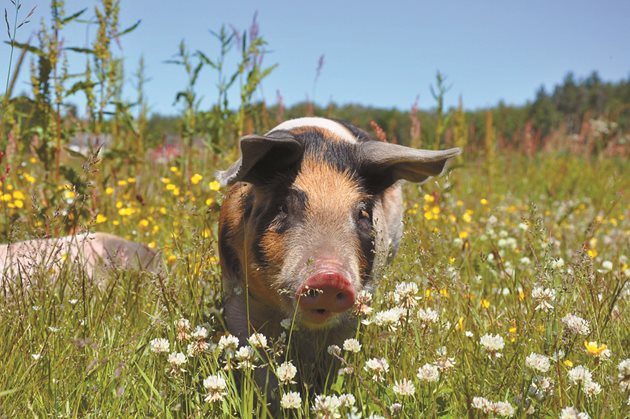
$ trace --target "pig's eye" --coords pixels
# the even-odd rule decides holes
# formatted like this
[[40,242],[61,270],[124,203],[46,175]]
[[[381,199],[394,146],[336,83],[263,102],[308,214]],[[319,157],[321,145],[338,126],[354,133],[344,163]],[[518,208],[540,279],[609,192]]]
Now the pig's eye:
[[356,217],[360,226],[367,228],[371,227],[371,210],[365,202],[361,202],[357,207]]

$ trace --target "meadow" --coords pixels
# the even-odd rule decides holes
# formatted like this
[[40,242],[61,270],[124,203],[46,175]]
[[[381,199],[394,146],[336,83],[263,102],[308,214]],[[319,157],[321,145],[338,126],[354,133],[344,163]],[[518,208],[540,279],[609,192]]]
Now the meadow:
[[[374,295],[363,295],[354,309],[360,326],[355,337],[328,351],[343,367],[330,373],[326,393],[317,395],[292,380],[301,366],[291,356],[290,339],[301,331],[289,323],[284,339],[272,340],[255,334],[243,348],[225,330],[221,307],[222,286],[217,247],[218,216],[225,191],[214,178],[215,170],[226,168],[236,157],[237,138],[245,133],[268,130],[275,122],[270,110],[252,96],[270,70],[257,64],[265,40],[242,35],[240,45],[223,29],[215,35],[224,49],[216,60],[181,45],[176,62],[190,78],[178,98],[183,109],[177,119],[182,153],[172,159],[157,160],[146,107],[146,93],[139,82],[137,101],[125,104],[120,95],[121,63],[113,51],[112,39],[126,32],[117,28],[116,2],[104,0],[96,10],[98,30],[89,51],[62,50],[56,37],[81,16],[64,12],[61,2],[51,2],[59,10],[49,29],[42,27],[38,45],[15,44],[16,55],[31,55],[31,99],[11,96],[9,77],[2,105],[0,220],[3,243],[87,231],[107,231],[159,250],[166,269],[159,274],[112,270],[102,284],[95,284],[68,259],[59,273],[42,267],[29,286],[2,281],[0,318],[0,417],[263,417],[270,415],[264,395],[253,382],[253,370],[266,365],[279,377],[280,417],[507,417],[622,418],[630,415],[630,164],[625,154],[602,153],[604,136],[592,134],[587,151],[556,146],[571,141],[563,128],[556,130],[550,145],[502,146],[492,125],[504,121],[486,111],[481,141],[466,140],[464,113],[439,109],[428,114],[432,129],[407,141],[423,147],[461,145],[466,150],[445,175],[418,186],[405,185],[405,234],[398,254],[381,279]],[[198,110],[195,76],[203,67],[214,70],[227,52],[241,59],[217,90],[218,103],[208,110]],[[62,58],[64,53],[81,53],[91,57],[80,81],[70,80]],[[69,147],[71,138],[82,132],[111,139],[106,147],[80,151]],[[66,106],[67,97],[79,92],[87,98],[87,115],[79,117]],[[229,105],[224,92],[238,89],[241,102]],[[362,128],[388,138],[377,122]],[[306,103],[306,113],[325,113]],[[137,80],[145,80],[140,63]]]

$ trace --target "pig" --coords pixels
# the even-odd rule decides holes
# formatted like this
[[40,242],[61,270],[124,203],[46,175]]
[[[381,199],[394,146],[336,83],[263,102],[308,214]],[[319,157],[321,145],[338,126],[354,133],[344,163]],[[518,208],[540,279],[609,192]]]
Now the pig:
[[161,268],[160,258],[156,252],[144,245],[126,240],[114,235],[100,232],[80,234],[57,238],[37,239],[0,245],[0,284],[5,291],[18,285],[28,288],[33,280],[45,270],[47,275],[57,273],[61,270],[64,263],[70,262],[79,265],[79,269],[89,278],[102,285],[106,268],[116,268],[142,270],[158,273]]
[[247,135],[240,140],[240,159],[226,170],[215,174],[220,183],[229,187],[221,208],[218,243],[224,290],[224,314],[228,330],[243,342],[254,331],[276,338],[283,332],[280,323],[285,318],[294,319],[301,332],[291,342],[305,370],[316,370],[326,363],[328,344],[340,344],[354,332],[357,322],[351,310],[360,292],[373,288],[383,267],[396,253],[401,239],[403,210],[401,181],[421,182],[442,173],[448,160],[461,153],[458,148],[439,151],[419,150],[377,140],[363,130],[344,122],[316,117],[307,117],[285,121],[264,135]]

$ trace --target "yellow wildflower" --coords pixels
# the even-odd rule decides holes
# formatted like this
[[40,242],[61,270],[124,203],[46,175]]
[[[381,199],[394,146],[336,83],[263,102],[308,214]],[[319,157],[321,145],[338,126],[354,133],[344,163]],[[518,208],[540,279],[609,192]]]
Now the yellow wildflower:
[[488,205],[488,200],[485,198],[481,198],[480,201],[481,205]]
[[101,214],[97,214],[96,218],[95,220],[97,224],[105,223],[107,221],[107,217]]
[[13,199],[20,200],[24,200],[25,198],[24,194],[20,191],[19,190],[15,190],[12,195],[13,197]]
[[487,309],[489,308],[491,304],[489,300],[484,298],[480,300],[480,303],[481,307]]
[[459,238],[462,239],[467,239],[469,235],[470,234],[466,231],[461,231],[459,234]]
[[219,191],[221,186],[219,182],[215,180],[214,180],[210,182],[209,185],[210,190],[215,191]]
[[127,180],[123,180],[125,179],[121,180],[120,179],[117,183],[119,187],[120,186],[123,187],[128,185],[128,184]]
[[154,241],[150,242],[147,246],[151,249],[155,249],[156,247],[156,243],[157,242]]
[[190,180],[193,185],[197,185],[203,178],[204,177],[199,174],[195,173],[191,178]]
[[428,203],[433,203],[435,201],[435,197],[434,196],[429,194],[425,194],[424,197],[424,201]]
[[15,207],[21,209],[19,208],[23,208],[24,205],[22,200],[15,200],[13,203]]
[[177,257],[175,255],[171,254],[167,257],[167,263],[169,264],[173,264],[177,259]]
[[139,222],[140,229],[141,228],[147,228],[149,225],[149,221],[146,219],[141,219]]
[[113,194],[114,190],[112,187],[107,187],[105,190],[105,194],[108,195],[109,195]]
[[208,198],[205,202],[206,205],[208,206],[212,206],[214,202],[214,199],[210,198]]
[[588,353],[596,357],[598,357],[606,350],[607,346],[607,345],[604,344],[598,345],[597,341],[593,341],[589,342],[588,341],[584,341],[584,345]]
[[563,361],[563,363],[566,367],[571,368],[573,366],[573,362],[568,359],[567,359]]
[[35,183],[36,179],[28,173],[24,173],[24,178],[27,182],[32,184]]

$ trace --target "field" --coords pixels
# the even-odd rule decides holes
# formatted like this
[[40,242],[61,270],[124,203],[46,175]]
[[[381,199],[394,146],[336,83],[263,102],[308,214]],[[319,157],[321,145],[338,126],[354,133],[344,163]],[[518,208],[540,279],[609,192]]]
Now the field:
[[[16,42],[16,31],[28,12],[16,8],[7,23],[12,46],[9,76],[30,58],[31,93],[13,95],[14,81],[8,76],[0,114],[0,233],[3,243],[89,231],[107,231],[159,251],[165,268],[159,273],[112,270],[97,284],[65,256],[60,272],[42,266],[29,284],[0,277],[0,417],[271,417],[265,394],[253,383],[254,370],[267,366],[281,380],[279,417],[503,417],[622,418],[630,416],[630,164],[628,157],[630,84],[564,83],[573,94],[540,96],[534,104],[469,111],[442,108],[447,83],[438,72],[433,110],[402,112],[331,104],[325,109],[308,102],[285,109],[280,98],[274,107],[253,98],[273,66],[263,67],[264,38],[221,28],[214,34],[220,47],[216,57],[181,45],[172,63],[181,68],[184,87],[176,96],[180,114],[170,117],[149,116],[143,60],[135,71],[136,100],[126,100],[122,94],[123,60],[113,44],[138,27],[118,28],[119,2],[99,1],[89,48],[62,47],[60,41],[66,25],[79,25],[82,12],[65,13],[62,2],[52,1],[53,17],[31,45]],[[237,159],[237,140],[245,133],[264,132],[284,118],[314,114],[347,119],[383,139],[424,148],[462,147],[465,151],[445,175],[421,186],[405,184],[405,232],[400,251],[381,279],[373,296],[363,296],[355,310],[360,324],[355,337],[329,349],[327,356],[338,358],[342,369],[328,372],[328,389],[317,395],[292,379],[304,367],[291,358],[290,341],[299,337],[300,329],[289,324],[283,340],[255,335],[241,348],[226,331],[221,306],[222,288],[217,245],[219,213],[225,192],[213,175]],[[208,92],[195,85],[199,71],[217,72],[221,81],[210,109],[199,109],[199,96]],[[600,108],[569,106],[560,99],[590,95],[597,88]],[[65,54],[85,54],[85,69],[69,71]],[[78,112],[72,98],[85,97],[85,113]],[[227,91],[237,91],[238,103],[229,103]],[[100,143],[86,148],[80,137]],[[167,145],[167,134],[177,139]]]

